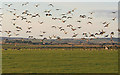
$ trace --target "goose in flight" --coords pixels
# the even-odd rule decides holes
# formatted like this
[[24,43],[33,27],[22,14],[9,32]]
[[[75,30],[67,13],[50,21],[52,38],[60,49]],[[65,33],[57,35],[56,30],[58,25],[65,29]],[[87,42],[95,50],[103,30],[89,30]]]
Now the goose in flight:
[[91,24],[93,23],[89,21],[87,24]]
[[105,35],[105,37],[108,37],[110,35]]
[[62,20],[63,23],[67,22],[65,21],[67,20]]
[[28,38],[33,38],[33,36],[29,36]]
[[46,16],[52,16],[52,14],[46,14]]
[[41,21],[38,21],[39,24],[43,24],[44,22],[43,21],[39,22]]
[[79,20],[76,22],[80,23],[82,21]]
[[61,29],[63,27],[60,26],[57,28]]
[[31,31],[26,31],[26,33],[31,33]]
[[68,25],[66,26],[68,27],[72,27],[74,26],[70,24]]
[[111,35],[114,35],[114,32],[111,32]]
[[78,27],[79,29],[83,27]]
[[96,13],[94,12],[88,12],[91,14]]
[[24,6],[30,3],[28,2],[24,3],[21,5]]
[[88,17],[88,19],[94,19],[92,17]]
[[101,35],[99,33],[95,33],[95,35]]
[[66,30],[65,32],[64,30],[64,34],[67,34]]
[[46,10],[43,12],[48,13],[52,12],[50,11],[52,10]]
[[49,4],[48,6],[54,7],[53,4]]
[[62,18],[66,18],[68,17],[64,15],[63,17],[62,15]]
[[22,31],[22,28],[18,26],[16,26],[17,29],[21,29]]
[[75,34],[71,37],[75,37],[79,34],[73,33]]
[[95,37],[95,35],[90,33],[89,31],[90,36],[88,37]]
[[12,32],[10,31],[4,31],[8,34],[10,34]]
[[52,28],[56,28],[56,26],[52,26]]
[[27,23],[31,23],[31,21],[26,21]]
[[19,29],[15,30],[19,32],[20,30]]
[[20,35],[15,33],[14,32],[15,36],[16,36]]
[[61,39],[58,35],[57,38],[57,40],[60,40]]
[[73,12],[78,8],[74,8],[72,11]]
[[16,25],[16,23],[13,23],[13,25]]
[[68,16],[70,17],[67,17],[67,19],[71,19],[73,17]]
[[114,14],[118,11],[113,11],[112,13]]
[[64,31],[64,29],[60,29],[60,31]]
[[86,18],[86,15],[80,15],[81,18]]
[[20,20],[26,20],[28,18],[21,16],[22,19]]
[[116,17],[111,20],[115,21],[116,19]]
[[85,35],[83,36],[88,37],[87,33],[83,33],[82,35]]
[[43,35],[38,35],[41,37],[43,37]]
[[120,32],[120,29],[118,27],[118,32]]
[[101,24],[106,24],[108,22],[104,22]]
[[111,23],[107,23],[104,27],[109,27],[107,26]]
[[77,30],[75,28],[71,28],[73,32],[74,31]]
[[32,27],[28,27],[29,31]]
[[12,4],[4,4],[7,5],[8,7],[12,7],[10,6],[14,4]]
[[102,35],[106,32],[102,30],[102,31],[99,30],[100,33],[98,34]]
[[58,9],[55,10],[62,10],[60,9],[56,8]]
[[39,7],[39,4],[36,4],[35,7]]

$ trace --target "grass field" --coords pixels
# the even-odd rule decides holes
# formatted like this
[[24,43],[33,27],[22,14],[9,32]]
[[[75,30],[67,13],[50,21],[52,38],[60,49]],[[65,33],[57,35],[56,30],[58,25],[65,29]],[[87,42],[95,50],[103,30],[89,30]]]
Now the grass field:
[[118,50],[92,50],[74,49],[39,49],[29,49],[15,50],[10,49],[6,50],[2,50],[2,72],[5,73],[117,73],[118,71]]

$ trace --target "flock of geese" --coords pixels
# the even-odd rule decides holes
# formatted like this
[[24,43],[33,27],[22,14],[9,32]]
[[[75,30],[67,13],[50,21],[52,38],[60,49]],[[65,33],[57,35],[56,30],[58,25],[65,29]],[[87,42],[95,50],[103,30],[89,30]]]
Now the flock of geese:
[[[77,8],[75,8],[64,13],[62,13],[61,12],[60,17],[54,17],[54,14],[52,14],[52,11],[53,10],[51,9],[55,9],[55,11],[59,11],[58,12],[62,10],[62,9],[57,8],[51,3],[47,5],[49,6],[47,7],[52,8],[47,10],[45,10],[43,11],[45,15],[44,16],[49,18],[50,19],[54,21],[59,21],[64,24],[65,24],[66,27],[65,29],[64,27],[60,26],[52,25],[51,28],[55,30],[55,29],[61,31],[59,32],[63,32],[64,35],[68,35],[67,34],[72,32],[73,34],[69,37],[73,38],[79,36],[77,35],[81,35],[79,33],[75,33],[76,30],[78,30],[82,29],[82,25],[81,27],[80,25],[76,27],[70,23],[68,24],[66,23],[68,20],[73,18],[75,14],[75,10],[76,12]],[[8,37],[12,37],[14,34],[14,36],[18,36],[20,35],[19,32],[23,31],[23,28],[19,25],[16,24],[17,20],[21,20],[21,22],[23,21],[27,23],[28,24],[32,24],[32,21],[28,19],[29,16],[32,20],[33,18],[37,20],[39,18],[41,18],[41,14],[39,13],[32,13],[27,9],[22,12],[21,13],[20,11],[21,15],[16,13],[19,9],[13,8],[11,7],[15,5],[11,3],[7,3],[5,4],[4,4],[7,9],[1,8],[0,9],[5,10],[10,13],[10,14],[14,16],[13,20],[12,18],[11,21],[12,25],[10,26],[14,26],[16,29],[16,31],[8,30],[4,30],[0,31],[2,33],[8,34],[7,35]],[[94,33],[88,32],[81,32],[83,37],[85,37],[80,39],[91,38],[98,38],[95,36],[103,36],[104,33],[104,38],[109,37],[113,38],[112,37],[114,36],[115,32],[112,31],[108,34],[106,34],[106,32],[103,28],[102,30],[98,30],[98,31]],[[97,13],[95,12],[89,12],[89,16],[81,14],[78,16],[80,19],[84,19],[89,21],[85,24],[89,24],[91,25],[93,24],[92,20],[95,18],[90,16],[92,15],[92,16]],[[48,37],[47,38],[44,34],[48,33],[46,32],[48,31],[37,31],[43,34],[39,34],[38,32],[39,36],[38,34],[39,37],[43,37],[43,40],[48,39],[62,39],[62,37],[60,36],[55,35],[51,35]],[[32,33],[32,28],[36,25],[32,26],[31,26],[25,25],[28,26],[26,32],[24,33],[29,34],[28,38],[35,39],[36,39],[33,35],[29,35],[31,33]],[[104,22],[100,22],[103,24],[104,28],[108,28],[110,24],[109,22],[105,21]],[[32,6],[28,3],[30,2],[24,2],[26,3],[21,3],[21,7],[28,6]],[[40,7],[40,6],[39,2],[37,5],[37,3],[32,7],[36,8]],[[36,21],[41,25],[45,23],[45,21],[44,21]],[[113,17],[112,19],[111,17],[111,21],[115,21],[117,17]],[[0,13],[0,18],[5,18],[3,17],[4,13],[3,12],[1,15]],[[83,21],[80,20],[75,21],[79,24]],[[111,12],[111,14],[116,14],[117,12],[118,11],[115,11]],[[66,31],[66,28],[70,29],[72,31],[70,32]],[[120,28],[116,29],[116,31],[120,32]],[[2,26],[2,24],[0,24],[1,28]]]

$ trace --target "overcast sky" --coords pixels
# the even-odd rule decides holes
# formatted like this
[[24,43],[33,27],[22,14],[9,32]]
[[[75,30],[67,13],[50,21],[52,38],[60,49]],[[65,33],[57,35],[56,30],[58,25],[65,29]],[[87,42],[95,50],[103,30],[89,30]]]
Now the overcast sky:
[[1,2],[27,2],[25,1],[34,2],[119,2],[119,0],[1,0]]
[[[107,32],[104,35],[100,36],[100,35],[95,37],[104,37],[104,36],[109,34],[109,36],[111,32],[115,32],[115,33],[114,37],[118,37],[118,31],[117,33],[118,26],[118,22],[117,15],[118,17],[117,13],[115,14],[111,13],[114,11],[118,11],[118,5],[117,0],[115,1],[117,2],[113,2],[111,1],[113,0],[109,0],[112,2],[98,2],[94,2],[94,0],[91,0],[91,2],[31,2],[27,5],[26,6],[22,6],[20,5],[24,2],[18,2],[12,3],[14,2],[8,2],[7,1],[5,2],[3,2],[2,7],[4,8],[2,12],[4,13],[2,24],[3,24],[2,29],[3,31],[8,30],[12,31],[11,36],[16,38],[15,34],[20,34],[17,37],[27,37],[30,35],[32,35],[36,38],[44,38],[42,37],[38,36],[42,34],[44,35],[44,37],[54,36],[53,35],[59,36],[62,38],[71,38],[74,33],[79,35],[75,38],[80,38],[85,36],[82,35],[84,32],[89,33],[89,32],[94,34],[98,32],[103,30]],[[13,10],[13,8],[17,9],[17,10],[13,12],[17,14],[17,15],[21,15],[22,12],[26,10],[30,10],[28,11],[33,14],[38,13],[40,14],[40,17],[32,18],[25,15],[22,16],[24,16],[28,18],[26,19],[31,21],[31,24],[26,23],[24,20],[19,19],[15,21],[10,20],[16,17],[15,16],[7,10]],[[62,21],[54,20],[53,20],[50,18],[55,17],[60,18],[62,13],[66,13],[71,10],[74,10],[72,9],[76,9],[73,14],[74,15],[68,15],[66,16],[71,16],[72,18],[67,20],[65,23],[62,23]],[[51,10],[52,17],[46,17],[44,11],[47,10]],[[64,34],[64,32],[59,30],[58,28],[51,28],[51,26],[62,27],[66,30],[64,31],[68,33],[66,34]],[[81,15],[85,15],[88,17],[92,17],[93,19],[91,20],[87,19],[83,19],[79,17]],[[70,30],[72,29],[67,27],[68,23],[74,26],[72,27],[77,29],[74,31]],[[110,24],[106,29],[102,23],[106,21],[107,23],[111,23]],[[18,32],[16,31],[16,26],[22,27],[22,31]],[[33,32],[31,33],[26,33],[28,27],[32,26],[30,27],[32,27],[31,31]],[[14,4],[10,7],[9,7],[3,4],[12,4],[10,3]],[[51,3],[55,6],[53,7],[47,6]],[[38,20],[39,21],[41,21],[45,22],[43,24],[39,24]],[[9,36],[4,32],[2,36]],[[35,7],[36,4],[40,4],[38,8]],[[89,21],[93,23],[94,24],[87,24]],[[92,14],[92,15],[88,12],[96,12]],[[114,21],[111,19],[115,18],[116,16],[116,20]],[[58,8],[62,10],[56,11],[56,10]],[[79,20],[82,22],[80,23],[76,22]],[[41,32],[43,31],[47,32],[44,34]],[[13,24],[14,23],[16,23],[16,25],[15,27]],[[80,29],[76,28],[78,27],[82,27]]]

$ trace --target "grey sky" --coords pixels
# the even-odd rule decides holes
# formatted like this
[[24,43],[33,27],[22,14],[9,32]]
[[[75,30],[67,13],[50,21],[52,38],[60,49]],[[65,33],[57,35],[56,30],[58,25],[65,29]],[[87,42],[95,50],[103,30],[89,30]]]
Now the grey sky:
[[27,2],[25,1],[34,2],[119,2],[119,0],[31,0],[33,1],[29,0],[1,0],[1,2]]
[[[47,33],[43,35],[46,37],[52,36],[54,35],[59,36],[63,38],[71,38],[71,37],[74,33],[78,33],[78,36],[75,38],[79,38],[83,37],[82,34],[83,32],[87,32],[95,33],[101,31],[102,29],[106,31],[105,35],[101,36],[95,36],[98,37],[103,37],[108,34],[110,34],[110,32],[114,31],[115,33],[114,37],[118,37],[118,31],[117,33],[118,25],[118,20],[113,21],[111,20],[115,17],[117,17],[117,13],[115,14],[111,13],[114,11],[117,11],[118,7],[118,3],[116,2],[48,2],[30,2],[29,5],[23,7],[21,6],[21,2],[15,2],[17,3],[13,3],[13,5],[9,8],[3,4],[4,9],[3,11],[4,15],[3,22],[2,30],[11,30],[12,32],[13,37],[15,37],[14,33],[19,33],[20,35],[16,37],[29,37],[27,36],[32,35],[37,38],[40,38],[39,35],[42,34],[40,31],[44,31]],[[15,17],[14,16],[6,10],[12,10],[10,9],[15,8],[17,9],[16,13],[19,15],[21,15],[21,11],[22,12],[27,9],[32,13],[39,13],[41,17],[39,18],[37,18],[39,17],[32,19],[29,17],[27,17],[28,19],[29,20],[33,22],[31,24],[27,24],[26,22],[19,20],[16,21],[17,26],[19,26],[23,28],[23,30],[19,32],[16,32],[16,30],[15,26],[13,26],[11,22],[14,22],[10,20]],[[50,18],[55,17],[61,17],[60,14],[65,13],[66,13],[70,10],[74,9],[75,8],[76,8],[75,13],[74,11],[73,16],[72,15],[68,15],[74,17],[73,18],[66,21],[66,23],[62,23],[61,21],[55,21]],[[57,29],[52,28],[50,27],[54,25],[55,26],[59,26],[63,27],[68,34],[65,34]],[[72,24],[76,29],[79,26],[83,27],[82,28],[75,31],[71,31],[71,29],[66,27],[68,24]],[[83,19],[82,19],[78,16],[80,15],[83,14],[90,17],[93,17],[93,20]],[[53,10],[50,12],[54,15],[51,17],[46,17],[44,11],[47,10]],[[111,24],[109,26],[108,28],[104,28],[104,25],[101,23],[105,21]],[[27,28],[30,26],[32,26],[32,33],[28,34],[26,34]],[[56,7],[49,7],[48,4],[51,3]],[[37,8],[35,8],[34,4],[39,4],[41,5]],[[43,21],[44,23],[41,25],[37,22],[39,21]],[[94,24],[91,25],[86,23],[89,21],[90,21]],[[59,11],[54,10],[57,8],[63,9]],[[81,20],[81,23],[78,23],[75,21],[80,20]],[[5,34],[4,32],[2,36],[7,36],[6,32]],[[91,15],[89,12],[95,12],[95,13]],[[10,4],[9,1],[8,4]]]

